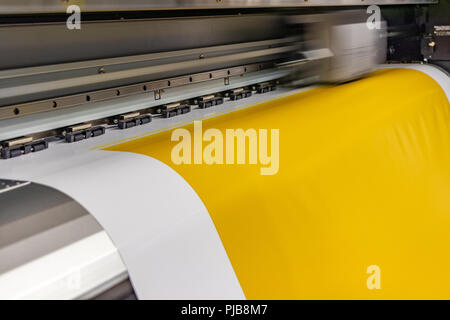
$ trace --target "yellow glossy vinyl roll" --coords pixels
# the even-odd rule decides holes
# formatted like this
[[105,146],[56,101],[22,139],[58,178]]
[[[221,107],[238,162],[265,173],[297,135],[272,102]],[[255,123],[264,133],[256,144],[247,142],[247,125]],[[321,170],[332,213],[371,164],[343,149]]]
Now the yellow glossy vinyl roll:
[[[172,148],[178,143],[171,141],[171,130],[107,148],[111,150],[135,152],[155,157],[173,168],[194,188],[208,209],[247,299],[333,299],[450,298],[450,105],[443,91],[433,79],[418,71],[403,69],[378,71],[367,78],[337,86],[319,88],[202,121],[203,129],[216,128],[225,133],[225,129],[279,129],[279,169],[276,175],[260,175],[260,165],[250,164],[174,164],[171,159]],[[184,127],[192,132],[193,124]]]

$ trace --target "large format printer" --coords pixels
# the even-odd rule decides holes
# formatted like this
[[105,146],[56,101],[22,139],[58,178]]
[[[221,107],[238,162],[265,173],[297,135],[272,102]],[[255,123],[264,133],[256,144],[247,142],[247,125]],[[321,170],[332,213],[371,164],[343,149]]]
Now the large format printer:
[[[144,271],[130,282],[127,260],[137,265],[137,252],[130,258],[118,248],[116,241],[128,242],[110,235],[108,227],[91,212],[88,204],[78,201],[66,190],[58,190],[57,184],[44,183],[44,176],[55,176],[73,166],[70,159],[78,159],[84,148],[91,149],[114,140],[124,140],[151,130],[159,131],[194,120],[199,116],[209,116],[250,103],[254,104],[312,86],[354,82],[377,69],[380,64],[431,66],[443,74],[450,71],[450,2],[430,0],[249,0],[117,1],[55,1],[13,0],[0,3],[0,197],[0,298],[115,299],[136,298],[134,287],[146,271],[158,280],[159,268]],[[198,294],[188,291],[173,292],[168,284],[166,292],[137,295],[144,298],[242,298],[230,293],[233,289],[223,289],[224,294]],[[108,205],[98,199],[98,207],[114,208],[116,201],[129,205],[130,213],[137,204],[156,200],[111,193]],[[93,199],[108,191],[88,182],[74,181],[80,188],[89,189]],[[130,180],[111,167],[110,173],[117,187],[126,189]],[[78,7],[80,15],[79,27],[71,24]],[[170,258],[161,268],[172,269]],[[83,179],[73,173],[73,180]],[[162,242],[159,251],[166,250]],[[158,185],[157,176],[152,183]]]

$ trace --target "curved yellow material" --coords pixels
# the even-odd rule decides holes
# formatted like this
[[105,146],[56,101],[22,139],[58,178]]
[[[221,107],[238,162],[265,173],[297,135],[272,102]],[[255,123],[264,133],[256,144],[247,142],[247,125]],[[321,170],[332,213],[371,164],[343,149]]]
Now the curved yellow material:
[[[209,211],[245,294],[248,299],[333,299],[450,298],[450,105],[444,93],[434,80],[419,71],[397,69],[380,71],[365,79],[332,87],[323,87],[203,121],[203,128],[232,129],[279,129],[280,153],[279,172],[275,175],[260,175],[260,165],[175,165],[171,160],[171,149],[177,142],[171,142],[171,130],[108,148],[108,150],[129,151],[152,156],[166,163],[183,176],[197,192]],[[185,127],[193,132],[191,123]]]

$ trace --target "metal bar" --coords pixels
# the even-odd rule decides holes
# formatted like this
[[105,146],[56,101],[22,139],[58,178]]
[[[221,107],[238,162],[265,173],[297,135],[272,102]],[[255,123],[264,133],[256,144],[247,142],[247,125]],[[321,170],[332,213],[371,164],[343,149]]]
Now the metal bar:
[[133,95],[105,101],[100,101],[87,106],[83,105],[71,108],[65,108],[44,113],[32,114],[19,118],[13,118],[0,120],[0,141],[22,136],[32,136],[34,140],[57,135],[61,132],[58,128],[63,128],[78,123],[90,122],[94,125],[106,124],[108,118],[122,114],[138,111],[142,114],[147,113],[161,105],[168,104],[173,102],[184,101],[197,97],[247,86],[260,82],[269,81],[286,76],[289,72],[285,70],[273,69],[268,69],[259,71],[251,70],[243,76],[239,75],[228,77],[229,81],[226,85],[223,77],[197,83],[176,87],[170,87],[164,90],[159,99],[155,98],[154,94],[147,94]]
[[0,120],[15,118],[23,116],[81,105],[136,94],[143,94],[158,90],[207,81],[225,77],[230,75],[232,76],[265,69],[271,67],[274,63],[268,63],[254,64],[231,68],[221,69],[203,73],[194,74],[173,78],[169,78],[161,80],[140,83],[129,86],[116,87],[109,89],[97,91],[90,91],[86,93],[27,103],[8,106],[0,107]]
[[124,65],[128,66],[134,63],[174,58],[192,56],[205,58],[214,53],[229,53],[238,50],[242,50],[260,47],[272,47],[300,41],[302,37],[288,37],[284,38],[248,42],[199,48],[147,54],[105,59],[101,59],[52,65],[6,70],[0,71],[0,80],[9,80],[20,77],[30,76],[34,76],[59,72],[64,72],[76,70],[80,73],[80,70],[93,68],[97,71],[102,67],[106,73],[109,67]]
[[168,64],[164,65],[152,66],[135,69],[113,72],[105,74],[91,75],[72,79],[56,80],[39,83],[0,89],[0,96],[5,99],[19,95],[30,95],[45,92],[49,92],[57,90],[61,90],[73,87],[88,88],[86,87],[101,83],[107,83],[119,80],[127,81],[131,81],[140,77],[151,75],[160,76],[172,72],[184,70],[191,70],[194,68],[210,68],[219,65],[237,63],[241,61],[250,62],[251,59],[263,58],[269,60],[273,56],[294,51],[300,49],[301,45],[297,44],[283,47],[258,50],[211,58],[200,59],[192,61],[186,61]]
[[[127,64],[127,68],[123,68],[104,73],[95,72],[83,73],[79,71],[72,75],[65,75],[49,73],[34,77],[30,79],[24,78],[1,79],[0,86],[0,105],[10,105],[53,97],[73,94],[77,92],[99,90],[110,87],[123,86],[129,83],[136,83],[168,77],[172,77],[188,73],[196,73],[215,68],[224,68],[232,66],[272,60],[283,57],[289,52],[299,49],[303,43],[291,42],[294,38],[290,38],[287,43],[283,40],[267,41],[261,43],[230,45],[232,46],[221,46],[222,49],[227,48],[232,50],[218,51],[214,54],[206,54],[201,58],[197,55],[190,55],[189,59],[167,60],[158,61],[150,60],[151,64],[143,65],[138,67]],[[122,95],[124,92],[116,92],[113,94]],[[88,97],[96,100],[102,97]],[[159,54],[161,58],[165,54]],[[231,68],[231,72],[237,71]]]

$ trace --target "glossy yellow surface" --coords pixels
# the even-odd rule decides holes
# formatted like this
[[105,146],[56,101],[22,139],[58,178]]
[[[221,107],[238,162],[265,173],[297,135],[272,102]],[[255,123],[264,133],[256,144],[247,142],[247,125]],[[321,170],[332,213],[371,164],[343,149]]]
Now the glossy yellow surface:
[[[260,176],[260,165],[174,165],[171,160],[171,130],[108,148],[108,150],[129,151],[152,156],[166,163],[183,176],[196,191],[208,209],[246,296],[251,299],[331,299],[450,298],[450,105],[441,88],[425,74],[412,70],[400,69],[381,71],[361,80],[333,87],[323,87],[203,121],[203,129],[266,128],[280,129],[280,163],[278,175]],[[366,271],[371,264],[380,267],[380,289],[368,289]]]

